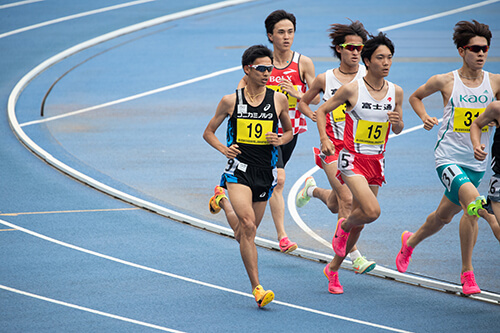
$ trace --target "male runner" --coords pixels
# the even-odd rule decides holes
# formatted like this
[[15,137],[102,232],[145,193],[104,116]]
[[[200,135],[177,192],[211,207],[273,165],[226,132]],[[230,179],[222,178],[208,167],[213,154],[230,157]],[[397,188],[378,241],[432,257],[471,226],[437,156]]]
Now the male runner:
[[478,212],[480,216],[486,219],[490,226],[496,238],[500,241],[500,130],[497,129],[500,125],[500,101],[494,101],[488,105],[484,113],[474,120],[471,126],[470,131],[471,140],[474,151],[474,157],[480,161],[484,161],[487,157],[486,146],[481,143],[481,129],[493,121],[497,128],[494,135],[493,144],[491,148],[492,157],[491,164],[494,175],[491,177],[488,188],[489,188],[487,200],[487,210],[481,210]]
[[[228,158],[227,165],[221,179],[221,186],[227,189],[232,211],[238,219],[230,221],[230,225],[239,244],[241,256],[251,283],[253,294],[259,307],[263,307],[274,299],[274,292],[263,289],[259,282],[257,249],[255,243],[256,231],[263,217],[267,201],[272,194],[276,181],[276,165],[278,158],[278,146],[286,143],[292,139],[292,130],[288,112],[287,97],[265,86],[273,67],[273,53],[264,45],[257,45],[249,48],[243,53],[242,64],[247,80],[247,85],[234,93],[223,97],[218,106],[215,115],[210,121],[205,130],[203,136],[208,143]],[[229,117],[227,128],[227,145],[221,143],[215,133],[226,117]],[[278,122],[282,122],[283,136],[278,136]]]
[[394,52],[394,46],[391,40],[382,32],[376,36],[372,36],[365,44],[361,53],[361,57],[367,69],[366,76],[339,88],[333,96],[317,110],[317,124],[320,135],[322,153],[328,156],[335,155],[335,146],[326,133],[326,115],[343,104],[346,105],[346,116],[344,132],[344,148],[339,152],[338,163],[338,179],[347,185],[353,197],[352,210],[348,217],[339,219],[332,242],[332,246],[336,255],[333,261],[324,267],[324,273],[329,281],[329,292],[337,294],[343,293],[343,288],[338,279],[338,270],[346,255],[356,243],[365,224],[375,221],[380,216],[380,206],[377,199],[378,189],[385,181],[384,171],[385,163],[384,153],[390,130],[399,135],[404,126],[402,116],[403,90],[398,86],[384,79],[389,73]]
[[[459,227],[462,261],[462,267],[460,279],[463,293],[468,295],[482,292],[476,283],[472,263],[472,255],[478,232],[478,212],[486,202],[479,194],[477,188],[486,170],[486,161],[479,161],[474,158],[474,151],[470,137],[470,127],[473,121],[496,98],[500,98],[500,75],[483,71],[492,35],[488,26],[473,20],[473,22],[461,21],[455,25],[453,39],[463,63],[460,69],[447,73],[433,76],[413,93],[409,99],[413,109],[422,120],[425,130],[431,130],[439,121],[427,113],[422,100],[433,93],[440,92],[444,103],[444,118],[438,133],[438,139],[434,149],[436,170],[441,181],[445,188],[445,192],[436,210],[429,215],[424,223],[414,234],[405,230],[401,236],[402,246],[396,258],[397,269],[401,272],[406,272],[414,248],[421,242],[436,233],[449,223],[456,214],[463,211]],[[482,128],[481,143],[488,148],[492,129],[487,125]]]
[[[367,39],[368,34],[363,25],[358,20],[349,25],[341,24],[333,24],[330,29],[331,47],[336,57],[340,59],[340,64],[338,68],[331,69],[317,76],[310,88],[299,102],[299,111],[306,113],[312,112],[309,105],[313,98],[322,92],[324,101],[328,100],[343,85],[357,80],[365,76],[366,72],[365,66],[359,64],[361,57],[361,51]],[[320,153],[318,149],[314,147],[316,164],[325,171],[332,189],[324,189],[316,186],[316,182],[312,176],[308,177],[305,182],[305,187],[298,192],[296,199],[296,207],[302,207],[308,203],[313,196],[320,199],[334,214],[338,213],[338,218],[346,218],[350,213],[352,205],[352,195],[347,185],[343,184],[336,178],[338,154],[344,147],[343,138],[345,122],[345,104],[326,114],[326,132],[330,140],[335,146],[335,153],[331,157]],[[374,269],[377,264],[373,261],[368,261],[360,253],[355,245],[349,254],[355,273],[363,274]],[[333,261],[330,267],[335,267]]]
[[[283,196],[283,192],[286,175],[284,169],[292,154],[297,142],[298,134],[307,131],[306,119],[302,113],[298,111],[297,104],[306,91],[306,85],[313,82],[315,74],[314,65],[311,59],[291,50],[296,30],[296,19],[294,15],[283,10],[276,10],[266,18],[265,25],[269,42],[273,44],[274,67],[266,85],[272,89],[283,93],[287,96],[289,105],[289,113],[293,129],[293,139],[288,143],[279,147],[279,158],[277,163],[278,177],[278,182],[274,190],[273,195],[269,201],[271,212],[277,233],[280,250],[286,254],[298,248],[296,243],[289,240],[284,227],[285,203]],[[234,218],[231,207],[224,203],[222,190],[216,187],[214,195],[210,200],[209,207],[212,213],[220,211],[220,206],[224,209],[228,219]],[[239,83],[238,88],[244,87],[248,77],[244,77]],[[315,105],[319,102],[319,96],[314,100]],[[313,117],[312,111],[308,116]],[[222,199],[222,206],[218,205]]]

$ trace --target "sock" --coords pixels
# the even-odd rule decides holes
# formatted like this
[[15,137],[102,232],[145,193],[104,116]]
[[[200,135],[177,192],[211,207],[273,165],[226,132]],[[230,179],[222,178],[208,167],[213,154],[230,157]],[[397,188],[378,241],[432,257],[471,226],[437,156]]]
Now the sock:
[[352,262],[353,262],[359,257],[361,257],[361,252],[360,254],[359,250],[356,250],[354,251],[350,253],[349,252],[349,256]]
[[314,197],[313,194],[314,190],[318,187],[316,186],[311,186],[307,189],[306,194],[310,197]]

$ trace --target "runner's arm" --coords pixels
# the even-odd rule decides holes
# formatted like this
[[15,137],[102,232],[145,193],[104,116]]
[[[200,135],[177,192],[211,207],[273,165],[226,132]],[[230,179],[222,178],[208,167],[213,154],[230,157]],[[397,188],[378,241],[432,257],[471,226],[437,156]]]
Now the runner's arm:
[[424,104],[422,100],[428,96],[440,90],[442,86],[441,81],[437,75],[430,78],[425,84],[421,86],[410,96],[409,101],[414,111],[421,119],[424,125],[424,128],[429,131],[436,125],[439,123],[437,118],[429,116],[425,108]]
[[215,133],[226,117],[231,115],[234,109],[236,101],[236,94],[230,94],[232,95],[227,95],[222,98],[218,105],[214,116],[209,122],[203,134],[205,141],[228,158],[229,159],[235,158],[239,154],[242,152],[238,150],[238,145],[234,144],[228,147],[220,142]]

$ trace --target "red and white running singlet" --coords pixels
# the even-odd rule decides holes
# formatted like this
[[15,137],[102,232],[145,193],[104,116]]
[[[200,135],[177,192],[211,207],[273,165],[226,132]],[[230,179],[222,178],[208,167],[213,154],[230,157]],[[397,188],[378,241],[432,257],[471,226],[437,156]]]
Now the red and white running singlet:
[[347,112],[344,133],[344,147],[350,152],[368,155],[375,155],[384,154],[391,127],[388,117],[387,112],[395,110],[395,87],[393,83],[387,81],[389,89],[385,97],[381,100],[376,100],[370,95],[362,78],[358,80],[358,101],[351,111]]
[[[282,90],[279,84],[282,80],[284,78],[292,82],[293,85],[296,90],[305,93],[306,91],[306,83],[300,78],[299,64],[300,54],[294,51],[291,63],[287,67],[280,69],[274,67],[268,80],[267,87],[276,91],[284,93],[287,96],[289,105],[289,114],[293,130],[293,135],[305,132],[307,131],[307,125],[305,116],[298,110],[298,100]],[[280,124],[279,129],[279,134],[283,133],[282,129]]]

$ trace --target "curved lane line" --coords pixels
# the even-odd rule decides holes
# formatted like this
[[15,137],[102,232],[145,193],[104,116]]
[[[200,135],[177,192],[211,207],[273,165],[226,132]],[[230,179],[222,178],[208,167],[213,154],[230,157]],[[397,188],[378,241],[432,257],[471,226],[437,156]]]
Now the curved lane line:
[[95,110],[123,103],[154,94],[197,82],[215,77],[221,75],[239,70],[241,70],[241,65],[230,68],[218,71],[208,74],[173,84],[134,95],[112,101],[89,107],[82,109],[69,112],[57,116],[47,117],[42,119],[26,122],[20,125],[22,127],[51,121]]
[[78,18],[92,15],[123,8],[136,5],[154,1],[156,0],[138,0],[130,2],[103,8],[89,11],[64,17],[36,24],[18,29],[8,32],[0,34],[0,39],[3,38],[20,33],[31,30],[66,21],[72,20]]
[[[52,166],[64,173],[98,190],[142,208],[150,210],[168,218],[190,224],[203,229],[228,236],[234,237],[232,230],[227,228],[180,213],[133,196],[113,188],[94,179],[74,169],[58,160],[31,140],[22,129],[16,117],[16,103],[22,92],[33,79],[52,66],[66,58],[81,51],[112,39],[135,31],[171,21],[206,12],[248,2],[254,0],[229,0],[164,16],[117,30],[76,45],[46,60],[25,75],[16,85],[9,96],[7,109],[9,123],[13,131],[21,142],[36,155]],[[372,274],[379,273],[383,276],[418,285],[428,286],[447,291],[456,292],[459,287],[452,285],[396,272],[382,267],[377,267]],[[316,252],[299,248],[292,254],[312,259],[327,262],[333,259],[331,255]],[[279,250],[279,246],[277,242],[272,241],[258,237],[254,240],[258,246]],[[500,295],[491,294],[494,301],[500,303]],[[492,301],[481,296],[491,293],[483,293],[480,297],[470,296],[481,300]],[[432,283],[422,284],[428,281]]]

